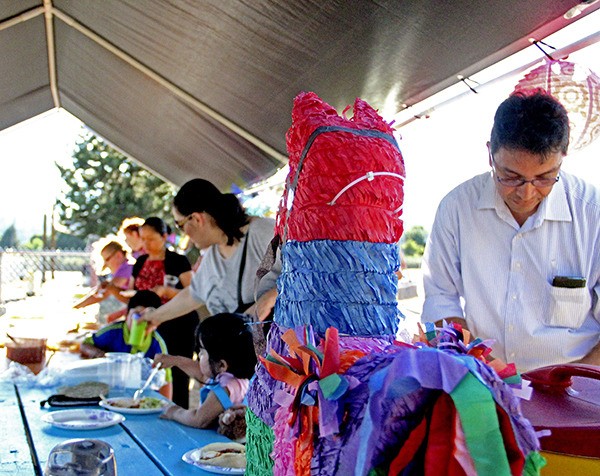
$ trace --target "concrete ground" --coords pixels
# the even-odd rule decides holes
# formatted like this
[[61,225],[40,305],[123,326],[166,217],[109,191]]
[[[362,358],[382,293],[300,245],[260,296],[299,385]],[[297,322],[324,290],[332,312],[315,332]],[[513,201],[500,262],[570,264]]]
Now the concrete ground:
[[85,328],[95,322],[98,309],[97,304],[81,310],[73,310],[73,304],[89,291],[89,287],[85,286],[81,273],[77,272],[55,272],[55,279],[50,279],[40,286],[35,295],[20,300],[4,303],[5,312],[0,318],[0,342],[6,342],[6,333],[18,337],[46,337],[49,344],[57,344],[60,340],[64,340],[69,330],[78,330],[72,337],[85,331]]

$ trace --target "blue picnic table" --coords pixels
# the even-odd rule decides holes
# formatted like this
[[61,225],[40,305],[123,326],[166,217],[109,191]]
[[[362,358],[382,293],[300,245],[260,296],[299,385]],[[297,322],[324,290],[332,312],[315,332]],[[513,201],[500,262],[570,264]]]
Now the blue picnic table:
[[61,410],[54,408],[40,407],[40,402],[55,392],[53,388],[38,388],[3,382],[0,386],[0,431],[3,443],[0,447],[0,475],[42,475],[50,450],[57,444],[69,439],[78,438],[92,438],[104,441],[111,445],[115,452],[118,474],[151,476],[158,475],[210,475],[206,471],[183,462],[181,458],[186,452],[212,442],[229,440],[215,431],[190,428],[171,421],[158,419],[158,414],[134,415],[126,413],[124,422],[107,428],[91,430],[70,430],[58,428],[44,422],[42,417],[49,412]]

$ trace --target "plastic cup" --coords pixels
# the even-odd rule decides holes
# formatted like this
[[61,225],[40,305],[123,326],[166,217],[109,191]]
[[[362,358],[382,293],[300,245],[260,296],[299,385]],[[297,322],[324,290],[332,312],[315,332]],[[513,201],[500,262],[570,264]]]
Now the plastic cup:
[[163,285],[167,287],[176,287],[180,279],[176,276],[170,275],[165,275],[163,279]]
[[138,347],[142,344],[147,326],[147,322],[140,319],[142,317],[137,313],[133,313],[131,317],[131,325],[128,342],[129,345]]
[[127,388],[135,388],[139,387],[141,378],[141,361],[138,356],[126,353],[105,353],[107,360],[108,358],[109,379],[108,383],[113,391],[118,393],[122,392]]

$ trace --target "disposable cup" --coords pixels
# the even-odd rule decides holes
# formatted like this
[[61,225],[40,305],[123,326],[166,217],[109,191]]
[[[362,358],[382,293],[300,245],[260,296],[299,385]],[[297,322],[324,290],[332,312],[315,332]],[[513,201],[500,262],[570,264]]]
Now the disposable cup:
[[138,356],[126,353],[105,353],[108,360],[109,376],[109,384],[114,392],[121,392],[128,388],[135,388],[139,387],[141,380],[141,361]]

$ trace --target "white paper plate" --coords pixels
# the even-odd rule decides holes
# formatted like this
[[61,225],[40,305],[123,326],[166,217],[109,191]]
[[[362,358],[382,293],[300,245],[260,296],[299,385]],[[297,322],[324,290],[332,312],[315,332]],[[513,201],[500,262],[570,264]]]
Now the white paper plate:
[[92,430],[104,428],[119,424],[125,420],[124,416],[120,414],[104,410],[84,409],[71,409],[51,412],[43,416],[42,420],[50,424],[59,428],[74,430]]
[[137,292],[136,290],[123,290],[119,292],[120,295],[124,297],[129,298],[133,297]]
[[211,465],[206,464],[199,461],[199,453],[202,448],[198,448],[189,451],[182,456],[182,460],[187,463],[211,473],[215,474],[234,475],[242,475],[246,472],[244,468],[234,468],[222,467]]
[[116,406],[111,404],[111,402],[117,402],[125,400],[133,400],[129,397],[117,397],[113,398],[110,398],[105,401],[101,401],[99,405],[109,410],[125,414],[135,414],[140,415],[158,413],[162,412],[169,403],[165,400],[162,400],[163,406],[156,408],[129,408]]

